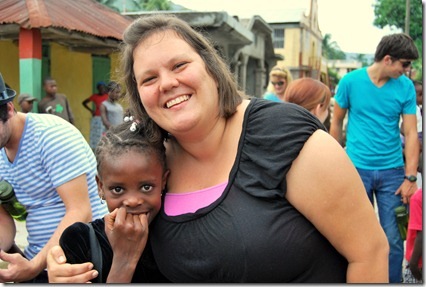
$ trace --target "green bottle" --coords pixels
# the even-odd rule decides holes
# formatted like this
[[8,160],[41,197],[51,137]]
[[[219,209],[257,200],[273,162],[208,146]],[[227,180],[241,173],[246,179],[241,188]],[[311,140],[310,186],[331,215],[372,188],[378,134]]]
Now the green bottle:
[[13,188],[11,184],[5,180],[1,180],[0,183],[0,203],[4,208],[15,220],[19,221],[23,221],[25,220],[27,216],[27,212],[25,208],[17,199]]
[[407,231],[408,225],[408,213],[406,208],[403,204],[403,206],[399,206],[394,209],[395,214],[398,227],[402,240],[406,240]]

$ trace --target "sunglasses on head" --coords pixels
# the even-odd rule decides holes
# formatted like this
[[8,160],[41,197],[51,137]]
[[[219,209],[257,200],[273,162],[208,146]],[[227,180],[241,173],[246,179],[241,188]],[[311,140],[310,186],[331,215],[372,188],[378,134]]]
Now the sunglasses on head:
[[284,82],[282,81],[276,82],[272,82],[271,80],[271,83],[273,86],[278,85],[279,86],[283,86],[284,84]]

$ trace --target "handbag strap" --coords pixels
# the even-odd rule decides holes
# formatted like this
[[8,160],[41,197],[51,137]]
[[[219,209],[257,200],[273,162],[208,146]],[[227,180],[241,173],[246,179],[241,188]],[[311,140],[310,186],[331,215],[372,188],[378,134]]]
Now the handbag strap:
[[94,267],[98,272],[99,273],[97,279],[96,277],[97,282],[101,283],[102,281],[102,253],[100,245],[95,233],[94,229],[91,223],[87,223],[87,224],[89,228],[90,241],[90,245],[92,260]]

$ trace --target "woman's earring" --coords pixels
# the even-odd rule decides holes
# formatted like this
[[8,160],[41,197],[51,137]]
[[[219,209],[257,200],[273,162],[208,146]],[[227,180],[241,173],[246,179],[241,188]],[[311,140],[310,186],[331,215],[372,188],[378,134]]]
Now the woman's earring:
[[104,198],[102,195],[100,198],[100,203],[103,204],[104,204]]

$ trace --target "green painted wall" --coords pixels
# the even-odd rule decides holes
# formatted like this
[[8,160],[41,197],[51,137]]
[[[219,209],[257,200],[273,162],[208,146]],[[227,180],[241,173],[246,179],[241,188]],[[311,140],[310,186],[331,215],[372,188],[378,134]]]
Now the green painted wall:
[[[19,59],[20,73],[20,78],[25,80],[20,81],[20,89],[21,93],[28,93],[33,96],[40,100],[42,96],[40,92],[42,83],[41,70],[41,66],[42,62],[40,59],[30,58],[26,59]],[[35,112],[37,111],[37,101],[34,105],[32,111]]]

